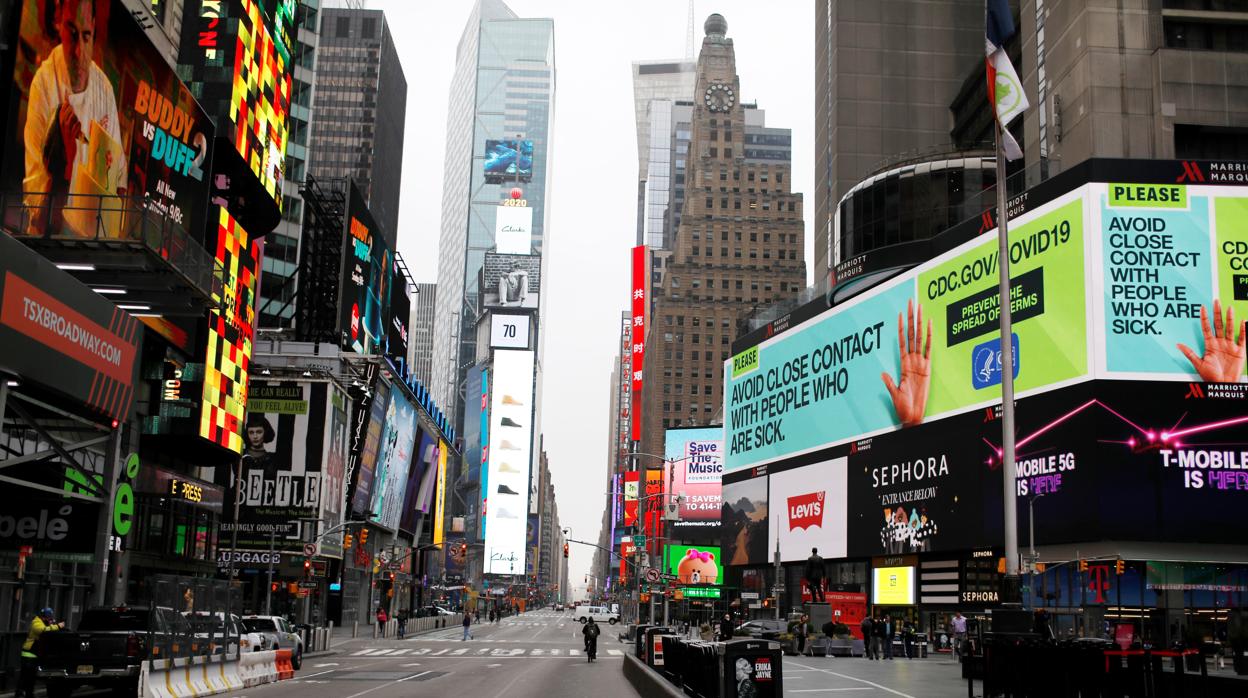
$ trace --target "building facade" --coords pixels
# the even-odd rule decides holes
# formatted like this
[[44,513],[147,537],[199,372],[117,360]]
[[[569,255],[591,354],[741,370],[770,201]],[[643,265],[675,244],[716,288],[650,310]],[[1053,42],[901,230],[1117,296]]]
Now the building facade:
[[414,375],[425,385],[431,385],[432,363],[437,287],[436,283],[416,283],[409,328],[408,363],[411,367]]
[[407,83],[384,13],[378,10],[327,8],[321,12],[321,33],[316,70],[318,88],[308,170],[317,180],[353,179],[364,195],[370,209],[382,228],[384,238],[390,249],[395,249],[398,232],[401,176],[407,91]]
[[725,36],[726,21],[714,14],[705,23],[706,32],[698,62],[683,213],[661,281],[652,290],[641,405],[642,435],[640,452],[663,453],[666,427],[711,424],[722,397],[722,368],[739,321],[753,310],[798,293],[805,285],[802,196],[792,192],[788,130],[766,127],[761,109],[739,103],[740,88],[732,41]]
[[[543,254],[547,221],[546,193],[549,189],[551,134],[555,88],[553,20],[519,17],[500,0],[478,0],[473,9],[458,46],[450,97],[444,166],[437,302],[431,388],[437,399],[460,424],[463,418],[463,385],[468,369],[478,361],[477,333],[482,292],[478,278],[488,252],[497,251],[496,231],[504,201],[512,198],[512,189],[519,189],[529,225],[529,255]],[[519,166],[506,159],[509,151]]]
[[693,95],[696,64],[691,61],[636,61],[632,64],[635,116],[638,144],[638,187],[637,244],[666,249],[673,231],[673,192],[677,181],[673,172],[676,156],[674,109],[679,101],[690,105]]

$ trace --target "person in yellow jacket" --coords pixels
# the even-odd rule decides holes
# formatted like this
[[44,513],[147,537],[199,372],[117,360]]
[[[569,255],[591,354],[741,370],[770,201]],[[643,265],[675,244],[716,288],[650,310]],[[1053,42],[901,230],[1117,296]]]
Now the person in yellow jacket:
[[46,606],[31,622],[27,637],[22,646],[21,655],[21,672],[18,687],[14,698],[34,698],[34,692],[37,675],[38,665],[37,644],[39,639],[44,632],[63,630],[66,624],[55,620],[54,610]]

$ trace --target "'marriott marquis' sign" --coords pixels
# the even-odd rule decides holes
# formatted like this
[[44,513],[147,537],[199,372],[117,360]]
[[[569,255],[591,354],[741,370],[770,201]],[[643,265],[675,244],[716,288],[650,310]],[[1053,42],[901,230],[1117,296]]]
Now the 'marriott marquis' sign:
[[[1244,379],[1244,361],[1219,363],[1206,347],[1218,340],[1239,341],[1239,321],[1248,317],[1248,192],[1241,187],[1179,184],[1089,183],[1029,210],[1012,220],[1009,243],[1015,386],[1020,399],[1089,379],[1197,381],[1213,384],[1237,384]],[[985,233],[789,330],[741,350],[725,364],[725,473],[999,404],[1002,345],[999,332],[998,253],[996,237]]]

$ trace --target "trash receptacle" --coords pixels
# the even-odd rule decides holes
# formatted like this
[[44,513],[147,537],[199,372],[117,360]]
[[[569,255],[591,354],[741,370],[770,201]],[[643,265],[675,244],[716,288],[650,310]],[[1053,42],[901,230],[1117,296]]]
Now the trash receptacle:
[[721,643],[712,641],[694,641],[686,643],[683,653],[682,665],[679,669],[681,678],[680,684],[683,691],[696,698],[718,698],[719,684],[719,656]]
[[634,654],[638,659],[645,660],[645,630],[653,626],[649,624],[636,624],[633,637]]
[[682,686],[681,674],[685,669],[688,661],[685,656],[686,646],[684,638],[674,635],[661,635],[663,662],[662,667],[655,667],[670,681],[677,686]]
[[661,663],[656,665],[655,659],[656,651],[661,662],[662,653],[661,636],[674,634],[674,630],[667,626],[660,626],[647,626],[642,634],[643,638],[642,653],[637,656],[650,666],[661,666]]
[[718,681],[719,695],[723,698],[779,698],[783,695],[782,676],[782,661],[783,653],[779,642],[769,640],[741,639],[719,643]]

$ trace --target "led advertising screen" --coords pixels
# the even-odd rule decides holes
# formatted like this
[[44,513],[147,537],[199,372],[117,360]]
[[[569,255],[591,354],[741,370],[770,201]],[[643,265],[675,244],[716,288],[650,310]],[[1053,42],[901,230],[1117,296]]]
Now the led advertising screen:
[[130,416],[139,366],[140,322],[7,234],[0,233],[0,368],[22,379],[40,383],[66,395],[83,401],[108,418],[124,420]]
[[408,475],[412,461],[417,425],[416,407],[397,390],[392,390],[383,423],[381,441],[374,473],[374,483],[371,510],[373,518],[382,526],[392,529],[399,527]]
[[682,536],[695,536],[703,534],[709,539],[718,540],[718,529],[722,505],[721,488],[723,445],[723,431],[721,427],[668,429],[665,434],[666,479],[671,502],[679,501],[677,508],[678,519],[670,525]]
[[[464,482],[470,484],[481,482],[484,475],[481,471],[484,465],[483,435],[488,428],[481,424],[488,416],[488,397],[485,392],[488,385],[482,368],[475,366],[468,370],[465,384],[464,425],[462,447],[462,456],[464,460]],[[475,497],[468,497],[465,502],[465,536],[470,539],[477,540],[478,536],[480,512],[480,500]]]
[[640,471],[629,471],[624,473],[622,498],[624,503],[623,522],[625,527],[635,526],[639,515]]
[[647,246],[637,246],[632,249],[632,282],[631,305],[632,317],[630,362],[632,403],[631,408],[631,437],[633,441],[640,441],[642,416],[641,403],[643,380],[646,322],[649,306],[647,296],[649,285],[649,252]]
[[507,255],[486,253],[480,276],[480,282],[482,309],[538,309],[539,294],[541,283],[541,257],[537,255]]
[[216,232],[214,259],[221,269],[221,286],[214,289],[212,298],[217,307],[208,312],[207,343],[204,361],[203,403],[200,418],[199,436],[237,453],[243,449],[242,423],[247,400],[248,379],[254,332],[259,246],[242,226],[223,208],[218,208],[219,214]]
[[447,493],[447,473],[449,448],[446,442],[439,440],[436,487],[434,495],[434,504],[432,508],[433,516],[433,545],[444,543],[445,537],[446,499]]
[[720,548],[716,546],[667,545],[666,572],[675,575],[679,584],[698,584],[713,585],[722,583],[723,579]]
[[528,255],[532,253],[532,225],[534,209],[526,206],[499,205],[496,210],[495,237],[495,251],[501,254],[511,254]]
[[25,0],[20,3],[21,15],[13,81],[8,101],[13,127],[5,136],[0,184],[5,190],[24,194],[4,211],[6,229],[21,234],[89,238],[138,239],[141,218],[161,218],[198,240],[205,226],[214,125],[122,3],[111,0],[54,3]]
[[837,458],[816,464],[769,474],[770,517],[767,539],[772,549],[778,539],[782,562],[804,560],[810,556],[812,548],[817,548],[821,556],[832,558],[845,557],[847,547],[847,462],[845,458]]
[[913,605],[915,601],[915,568],[911,566],[872,568],[872,602],[876,605]]
[[418,429],[419,437],[414,455],[414,461],[410,469],[404,496],[403,513],[400,522],[400,526],[403,530],[414,533],[422,512],[419,499],[420,489],[426,472],[436,464],[438,455],[438,440],[421,429]]
[[735,565],[760,564],[770,560],[769,551],[773,547],[768,543],[769,517],[768,478],[764,476],[722,485],[721,535],[724,564]]
[[484,173],[486,183],[523,183],[531,181],[533,161],[533,140],[502,139],[498,140],[490,139],[485,142]]
[[491,322],[490,347],[495,348],[506,348],[525,349],[529,348],[530,324],[530,316],[491,313]]
[[[1218,185],[1093,183],[1075,188],[1012,219],[1010,229],[1015,394],[1023,398],[1089,379],[1140,379],[1237,383],[1245,377],[1242,357],[1226,363],[1217,360],[1226,333],[1216,334],[1230,315],[1242,320],[1248,312],[1248,225],[1248,190]],[[900,276],[736,354],[725,364],[726,474],[830,446],[992,406],[1000,401],[1001,361],[997,306],[997,242],[988,231]]]
[[486,529],[485,548],[486,574],[524,574],[525,563],[527,499],[530,473],[533,405],[534,351],[495,350],[493,354],[489,447],[489,472],[485,511]]
[[[343,523],[345,510],[345,480],[350,438],[349,439],[348,399],[347,394],[331,384],[329,391],[329,404],[327,408],[325,443],[323,458],[322,508],[321,517],[324,531],[332,530]],[[328,534],[321,541],[322,554],[339,558],[342,554],[342,532]],[[255,396],[253,391],[249,404],[254,404]]]
[[283,204],[284,162],[288,138],[288,124],[292,93],[292,35],[294,28],[295,0],[187,0],[183,8],[182,35],[179,71],[222,129],[219,135],[227,138],[278,210]]
[[406,278],[400,264],[394,264],[392,272],[389,301],[389,317],[387,326],[385,354],[396,361],[407,362],[409,329],[411,310],[411,300]]
[[351,513],[353,517],[363,517],[370,511],[375,483],[375,471],[382,442],[385,419],[389,405],[390,389],[383,381],[377,381],[372,390],[373,395],[369,404],[368,419],[364,427],[363,437],[355,470],[352,490]]
[[341,348],[361,354],[377,354],[381,352],[389,321],[388,305],[392,278],[393,252],[389,250],[380,231],[369,210],[363,196],[352,182],[350,187],[348,215],[344,218],[347,226],[340,291],[339,321],[343,339]]
[[[268,550],[270,533],[276,533],[276,550],[296,552],[303,549],[299,519],[319,517],[326,483],[322,466],[326,447],[332,445],[332,434],[325,428],[334,408],[327,383],[256,380],[252,384],[251,390],[255,400],[246,417],[246,446],[242,453],[238,529],[238,549]],[[231,476],[231,468],[218,468],[218,481],[231,493],[230,482],[220,480]],[[223,541],[231,535],[234,526],[228,522],[222,526]],[[227,519],[233,517],[233,505],[225,507]]]

